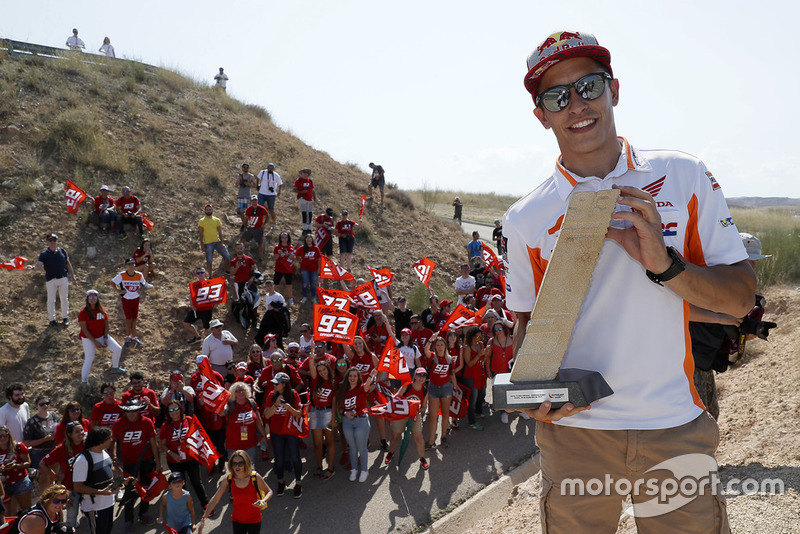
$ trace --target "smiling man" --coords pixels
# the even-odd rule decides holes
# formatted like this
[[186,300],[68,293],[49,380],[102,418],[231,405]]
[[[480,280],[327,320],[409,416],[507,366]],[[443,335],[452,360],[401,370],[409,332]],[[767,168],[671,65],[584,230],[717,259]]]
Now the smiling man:
[[[708,490],[679,503],[632,490],[637,481],[658,483],[683,474],[675,470],[647,471],[662,462],[694,453],[707,460],[704,475],[714,474],[718,428],[699,399],[692,380],[693,363],[688,334],[689,304],[742,317],[752,305],[755,278],[717,182],[701,161],[681,152],[637,149],[617,134],[613,110],[620,100],[620,83],[613,75],[609,53],[591,34],[557,31],[529,55],[524,83],[535,104],[534,115],[545,128],[553,131],[561,151],[552,176],[509,209],[502,224],[507,241],[507,307],[518,314],[514,345],[519,349],[572,192],[620,189],[620,198],[561,367],[600,371],[615,393],[589,407],[575,408],[571,403],[554,410],[547,401],[529,414],[537,418],[536,439],[542,454],[541,524],[544,532],[616,532],[623,497],[631,496],[639,532],[729,532],[724,499]],[[565,493],[564,481],[577,479],[586,483],[616,481],[598,495]],[[654,501],[665,506],[653,513],[643,513]]]

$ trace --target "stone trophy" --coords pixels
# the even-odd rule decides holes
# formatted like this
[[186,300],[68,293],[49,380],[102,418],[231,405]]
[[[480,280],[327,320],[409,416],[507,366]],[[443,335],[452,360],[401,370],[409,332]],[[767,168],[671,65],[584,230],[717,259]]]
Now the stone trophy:
[[586,406],[599,399],[612,395],[613,391],[599,372],[580,369],[561,369],[562,363],[600,252],[619,193],[618,189],[595,192],[575,192],[571,199],[561,227],[559,236],[546,270],[523,342],[515,358],[511,373],[497,374],[493,383],[493,406],[494,410],[513,409],[536,409],[542,403],[549,400],[555,409],[569,402],[576,407]]

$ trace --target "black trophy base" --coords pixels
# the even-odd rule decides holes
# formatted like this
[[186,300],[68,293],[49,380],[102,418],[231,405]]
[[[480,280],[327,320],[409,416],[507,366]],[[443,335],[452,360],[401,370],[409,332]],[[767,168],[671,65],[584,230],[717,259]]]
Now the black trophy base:
[[613,391],[599,372],[579,369],[560,369],[558,374],[554,380],[540,381],[510,382],[510,373],[499,374],[494,378],[493,387],[493,410],[530,409],[537,409],[544,401],[550,401],[553,408],[559,408],[567,403],[571,403],[576,407],[586,406],[599,399],[612,395]]

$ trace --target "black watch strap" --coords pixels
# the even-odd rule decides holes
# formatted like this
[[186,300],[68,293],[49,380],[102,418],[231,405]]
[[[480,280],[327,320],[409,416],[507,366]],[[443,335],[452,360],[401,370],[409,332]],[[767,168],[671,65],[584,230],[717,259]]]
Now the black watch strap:
[[672,260],[672,264],[667,270],[660,274],[656,274],[648,270],[646,272],[647,277],[653,282],[663,286],[663,282],[671,280],[685,270],[686,264],[685,260],[679,254],[674,247],[668,246],[666,249],[668,254]]

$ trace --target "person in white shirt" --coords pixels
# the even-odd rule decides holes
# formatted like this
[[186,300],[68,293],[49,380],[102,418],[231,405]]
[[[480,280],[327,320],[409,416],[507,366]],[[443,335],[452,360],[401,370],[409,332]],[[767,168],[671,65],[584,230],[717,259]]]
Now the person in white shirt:
[[257,176],[258,196],[258,201],[259,205],[266,206],[272,220],[272,230],[276,225],[276,217],[274,209],[276,200],[280,195],[283,183],[280,175],[274,171],[275,167],[274,163],[268,163],[267,168],[259,172]]
[[[90,530],[94,534],[111,534],[113,524],[113,512],[115,500],[113,485],[114,474],[121,476],[122,472],[116,467],[107,451],[112,442],[111,428],[100,426],[92,428],[85,439],[85,451],[75,457],[72,476],[75,492],[81,495],[81,509],[87,518]],[[92,461],[92,472],[89,471],[89,454]],[[125,483],[131,481],[132,477],[126,477]]]
[[115,51],[113,46],[111,45],[109,37],[105,37],[102,45],[99,49],[100,53],[101,52],[107,57],[115,58]]
[[216,82],[216,86],[220,88],[224,91],[226,91],[227,81],[230,78],[224,72],[224,70],[221,66],[219,69],[219,73],[214,76]]
[[7,387],[5,392],[8,402],[0,408],[0,425],[4,425],[8,427],[15,442],[20,443],[24,441],[24,428],[30,416],[29,406],[25,399],[25,390],[23,384],[19,383],[13,383]]
[[476,287],[476,281],[474,277],[470,275],[469,264],[461,264],[461,276],[455,280],[455,291],[458,296],[458,304],[462,304],[464,297],[470,295],[474,295]]
[[233,349],[238,345],[238,341],[236,337],[228,331],[222,329],[223,323],[218,319],[213,319],[209,325],[211,333],[204,339],[202,350],[202,354],[206,355],[213,370],[217,371],[224,376],[227,372],[225,365],[226,362],[233,359]]
[[286,301],[282,294],[276,292],[274,282],[273,280],[266,280],[264,284],[266,292],[264,296],[264,305],[267,310],[271,307],[272,302],[277,301],[281,303],[281,307],[286,305]]
[[78,37],[78,29],[72,29],[73,35],[69,37],[66,41],[66,45],[70,50],[77,51],[81,51],[85,48],[85,44],[82,39]]

